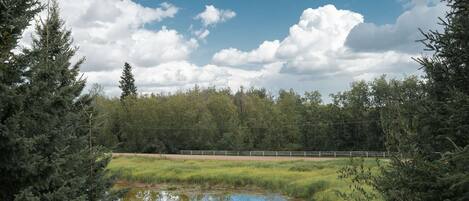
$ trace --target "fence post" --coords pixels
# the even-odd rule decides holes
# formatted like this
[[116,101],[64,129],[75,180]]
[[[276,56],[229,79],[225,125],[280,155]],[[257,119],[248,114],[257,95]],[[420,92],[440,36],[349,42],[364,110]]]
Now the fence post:
[[383,158],[385,158],[385,153],[387,152],[383,152]]
[[239,150],[237,153],[238,157],[239,155]]
[[262,151],[262,155],[265,156],[265,151]]
[[369,154],[367,150],[366,155],[366,157],[369,157]]
[[204,151],[202,151],[202,155],[204,155]]
[[190,152],[190,155],[192,155],[192,149]]
[[336,152],[335,150],[334,153],[334,157],[337,157]]
[[319,157],[321,157],[321,151],[319,151]]
[[350,152],[350,157],[352,157],[352,152]]
[[306,157],[306,151],[304,151],[304,157]]
[[225,151],[225,156],[227,156],[227,151]]
[[277,158],[278,155],[278,151],[275,152]]
[[250,156],[252,156],[251,151],[249,153]]
[[290,157],[292,157],[292,152],[290,150]]

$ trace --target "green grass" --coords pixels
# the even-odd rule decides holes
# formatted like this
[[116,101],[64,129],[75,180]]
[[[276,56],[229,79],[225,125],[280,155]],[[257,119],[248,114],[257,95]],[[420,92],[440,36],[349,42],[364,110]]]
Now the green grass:
[[[112,174],[116,174],[119,179],[133,182],[154,183],[177,183],[207,185],[222,185],[236,187],[244,187],[253,186],[262,188],[270,191],[279,192],[292,197],[301,198],[309,200],[339,200],[335,191],[347,191],[347,184],[343,181],[338,179],[337,170],[345,165],[350,161],[347,159],[343,159],[324,161],[305,161],[301,160],[295,161],[228,161],[202,160],[173,160],[145,157],[134,157],[115,157],[108,167]],[[372,159],[366,161],[366,165],[373,166],[374,162]]]

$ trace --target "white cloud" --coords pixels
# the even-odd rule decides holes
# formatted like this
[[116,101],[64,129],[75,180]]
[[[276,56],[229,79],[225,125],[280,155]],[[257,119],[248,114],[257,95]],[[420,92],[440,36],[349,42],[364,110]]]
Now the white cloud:
[[303,53],[305,49],[309,52],[316,52],[335,51],[341,49],[346,38],[350,30],[355,26],[363,21],[363,16],[348,10],[338,10],[332,5],[328,5],[314,9],[306,9],[301,16],[299,22],[291,27],[290,28],[289,34],[282,42],[279,48],[278,53],[279,57],[284,58],[291,58]]
[[348,34],[352,28],[358,24],[363,22],[363,18],[360,14],[345,10],[338,10],[332,5],[327,5],[316,9],[307,8],[303,13],[298,23],[290,27],[288,36],[281,41],[265,41],[256,49],[248,52],[244,52],[234,48],[225,49],[215,53],[212,59],[214,63],[229,65],[242,65],[254,63],[267,63],[275,61],[284,61],[287,66],[303,68],[326,68],[330,62],[330,56],[336,52],[343,51],[343,45]]
[[[77,57],[86,57],[87,61],[81,68],[82,72],[103,70],[120,69],[125,61],[144,67],[154,66],[166,62],[184,60],[188,58],[192,51],[196,49],[198,45],[196,39],[186,39],[175,30],[164,27],[158,30],[144,28],[147,24],[161,21],[166,18],[174,17],[178,11],[177,7],[168,3],[161,3],[160,7],[154,8],[145,7],[130,0],[61,0],[59,5],[61,10],[61,16],[65,21],[67,27],[71,29],[74,42],[80,49],[77,54]],[[23,44],[27,45],[30,41],[29,37],[33,31],[32,26],[24,34]]]
[[[214,54],[211,62],[221,65],[228,65],[233,67],[242,68],[257,66],[265,66],[273,62],[283,64],[268,78],[265,74],[264,79],[269,80],[275,76],[278,83],[284,83],[280,80],[289,80],[293,83],[297,80],[314,82],[318,80],[333,79],[339,78],[347,81],[370,74],[385,74],[399,75],[415,73],[418,65],[410,58],[418,56],[416,52],[404,52],[391,49],[377,52],[358,52],[345,45],[347,38],[352,30],[364,23],[363,15],[347,10],[340,10],[331,4],[314,9],[306,9],[302,14],[297,24],[290,27],[289,33],[281,42],[275,41],[265,41],[256,49],[249,51],[243,51],[233,48],[224,49]],[[413,15],[425,14],[421,12]],[[268,46],[265,44],[277,44]],[[277,82],[271,81],[272,85]],[[408,14],[404,13],[401,17]]]
[[[210,33],[209,29],[208,31],[209,26],[215,26],[216,24],[224,22],[236,16],[236,13],[233,11],[228,9],[226,10],[217,8],[212,5],[206,5],[204,11],[198,14],[193,18],[202,22],[203,26],[204,27],[200,29],[195,31],[192,31],[192,34],[196,36],[199,40],[205,41],[205,39]],[[192,24],[191,26],[190,30],[191,28],[192,30]]]
[[164,27],[162,29],[156,32],[147,30],[137,30],[131,37],[133,47],[130,47],[129,56],[130,60],[135,62],[138,65],[147,67],[166,62],[183,60],[187,58],[190,54],[197,46],[197,42],[193,40],[186,41],[183,36],[174,30],[169,30]]
[[410,9],[399,16],[394,24],[377,25],[372,23],[363,23],[353,28],[348,36],[346,43],[347,46],[357,51],[380,51],[395,50],[407,52],[418,52],[423,49],[423,45],[415,41],[423,38],[418,30],[419,28],[425,31],[432,30],[441,30],[442,27],[437,24],[438,20],[438,17],[443,17],[448,8],[443,2],[433,3],[435,2],[428,2],[425,0],[414,0],[409,3],[411,5]]
[[249,52],[244,52],[234,48],[224,49],[218,52],[213,56],[212,61],[216,64],[222,65],[237,66],[256,63],[256,64],[263,63],[268,63],[276,61],[275,55],[280,44],[278,40],[273,41],[265,41],[256,49]]
[[235,12],[231,10],[227,10],[219,9],[217,8],[212,5],[206,5],[204,11],[198,14],[195,18],[195,19],[199,19],[204,25],[205,26],[214,25],[221,22],[224,22],[236,16]]
[[363,22],[363,16],[348,10],[338,10],[332,5],[328,5],[315,9],[306,9],[301,16],[299,22],[291,27],[288,35],[281,43],[276,55],[281,59],[285,61],[285,67],[284,71],[299,72],[335,71],[333,63],[337,62],[335,58],[339,54],[345,52],[343,45],[348,34],[351,29],[358,24]]

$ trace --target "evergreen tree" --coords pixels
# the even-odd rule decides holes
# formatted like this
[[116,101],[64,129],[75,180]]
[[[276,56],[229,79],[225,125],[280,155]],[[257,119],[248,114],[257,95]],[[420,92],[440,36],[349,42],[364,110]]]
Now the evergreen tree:
[[18,192],[18,188],[23,185],[24,179],[20,170],[23,166],[25,156],[30,149],[28,146],[30,139],[23,136],[15,130],[17,126],[14,119],[22,110],[24,96],[21,94],[20,89],[24,83],[23,75],[24,69],[20,56],[12,53],[13,49],[17,48],[18,40],[21,36],[24,30],[29,24],[32,19],[42,8],[37,0],[6,0],[0,2],[0,154],[0,200],[13,200],[14,193]]
[[127,62],[124,64],[124,68],[122,74],[121,79],[119,82],[119,89],[120,87],[122,91],[120,99],[123,100],[127,97],[133,97],[137,96],[137,89],[134,83],[135,81],[132,72],[132,67]]
[[91,96],[80,96],[85,85],[85,80],[79,78],[79,68],[84,59],[79,60],[75,65],[69,62],[76,52],[76,48],[72,46],[71,32],[64,28],[64,23],[59,16],[59,9],[56,1],[53,0],[46,19],[40,22],[36,27],[37,38],[33,39],[32,49],[24,51],[19,60],[21,65],[20,71],[24,80],[18,86],[17,92],[21,97],[21,106],[15,114],[9,117],[6,121],[8,125],[4,128],[8,137],[12,138],[11,142],[5,145],[12,147],[16,152],[14,157],[6,159],[5,165],[7,171],[0,175],[7,177],[1,185],[2,200],[107,200],[114,194],[108,192],[113,183],[106,175],[105,168],[110,159],[99,147],[91,147],[90,130],[92,126],[92,110],[90,106]]
[[453,144],[446,139],[449,139],[458,145],[463,147],[469,144],[469,67],[469,24],[466,19],[469,19],[469,2],[462,0],[448,0],[448,4],[452,9],[447,15],[446,21],[441,21],[445,27],[442,33],[436,32],[424,33],[425,38],[423,42],[429,50],[434,51],[433,57],[424,57],[416,60],[421,64],[426,74],[426,90],[428,97],[424,103],[426,106],[422,112],[422,118],[421,129],[418,131],[425,140],[419,143],[419,148],[424,151],[431,152],[431,151],[442,152],[454,150]]
[[391,162],[389,168],[384,168],[382,176],[377,179],[376,188],[381,191],[386,200],[469,200],[469,76],[469,10],[469,2],[465,0],[446,0],[450,10],[447,14],[446,19],[441,21],[444,28],[443,32],[432,31],[423,35],[426,39],[422,40],[429,50],[435,53],[431,56],[417,59],[425,72],[425,82],[424,87],[425,95],[414,108],[417,112],[412,119],[416,119],[416,124],[399,117],[405,116],[402,106],[397,105],[394,110],[397,118],[390,120],[394,129],[393,135],[397,135],[392,139],[400,139],[400,147],[389,147],[395,150],[403,150]]

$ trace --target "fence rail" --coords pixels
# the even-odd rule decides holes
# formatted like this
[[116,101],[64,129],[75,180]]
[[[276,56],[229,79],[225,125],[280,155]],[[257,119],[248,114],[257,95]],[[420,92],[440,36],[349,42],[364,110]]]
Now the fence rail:
[[280,157],[380,157],[385,158],[390,156],[390,152],[366,151],[239,151],[217,150],[180,150],[180,154],[185,155],[209,155],[240,156],[268,156],[273,157],[271,156]]

